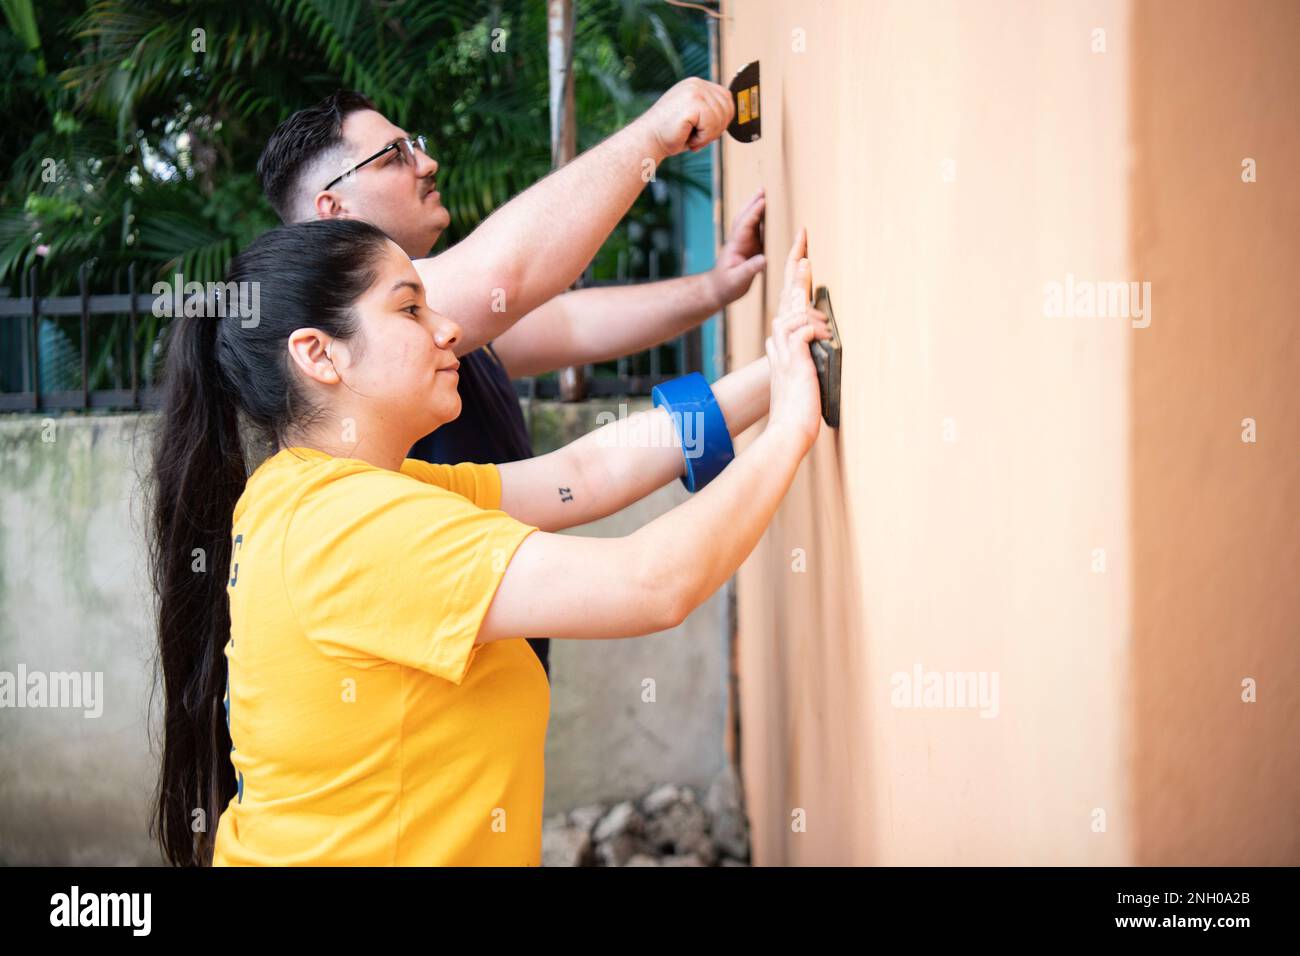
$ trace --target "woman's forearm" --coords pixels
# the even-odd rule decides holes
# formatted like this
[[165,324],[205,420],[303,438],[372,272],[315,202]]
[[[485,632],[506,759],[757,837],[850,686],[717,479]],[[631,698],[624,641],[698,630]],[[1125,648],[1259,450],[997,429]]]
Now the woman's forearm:
[[808,438],[794,426],[775,421],[707,486],[685,502],[632,534],[614,539],[540,533],[528,536],[514,554],[479,631],[478,643],[515,637],[608,638],[640,636],[676,627],[729,577],[752,550],[788,488],[808,445]]
[[733,437],[742,433],[766,414],[770,403],[770,367],[768,359],[765,355],[723,377],[713,384],[712,389],[727,422],[729,432]]
[[[502,483],[502,510],[525,522],[549,531],[571,528],[613,514],[684,474],[686,452],[697,453],[702,437],[695,421],[687,421],[685,448],[670,414],[661,407],[619,417],[548,455],[498,465]],[[770,371],[766,356],[720,378],[712,387],[731,435],[738,435],[765,414],[770,400]]]
[[[581,464],[582,473],[591,476],[592,493],[598,497],[597,508],[604,514],[611,514],[642,498],[685,472],[684,449],[669,412],[661,407],[639,412],[606,424],[572,443],[567,448]],[[731,436],[739,435],[766,414],[770,399],[770,374],[768,358],[764,356],[721,378],[712,387]],[[689,444],[702,439],[691,423],[686,439]]]
[[770,424],[756,440],[709,484],[685,502],[628,536],[635,544],[631,552],[643,556],[651,564],[641,572],[655,576],[657,588],[675,608],[673,620],[679,622],[709,597],[733,574],[753,550],[791,484],[807,448],[807,440],[795,431]]

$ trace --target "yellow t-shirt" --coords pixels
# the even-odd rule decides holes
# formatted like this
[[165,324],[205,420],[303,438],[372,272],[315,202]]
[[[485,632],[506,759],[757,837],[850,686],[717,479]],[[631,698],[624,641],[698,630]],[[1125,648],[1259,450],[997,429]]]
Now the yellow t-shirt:
[[540,865],[545,741],[551,693],[543,666],[524,638],[474,645],[476,634],[514,551],[533,528],[500,511],[501,480],[496,465],[435,465],[407,459],[399,473],[303,447],[282,449],[253,472],[233,514],[234,547],[228,583],[231,617],[226,705],[239,791],[219,818],[213,865]]

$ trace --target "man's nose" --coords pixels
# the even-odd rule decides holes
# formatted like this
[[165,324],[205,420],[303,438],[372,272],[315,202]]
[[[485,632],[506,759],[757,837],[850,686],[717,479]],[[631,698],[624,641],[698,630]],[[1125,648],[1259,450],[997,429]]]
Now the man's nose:
[[416,173],[419,178],[424,178],[429,177],[435,174],[440,166],[432,157],[415,147]]

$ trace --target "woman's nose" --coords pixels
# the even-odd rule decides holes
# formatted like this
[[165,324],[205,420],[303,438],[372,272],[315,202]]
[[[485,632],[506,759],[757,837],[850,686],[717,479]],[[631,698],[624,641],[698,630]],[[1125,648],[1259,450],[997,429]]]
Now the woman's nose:
[[435,333],[435,341],[439,348],[450,349],[459,342],[462,336],[462,331],[457,323],[444,317],[439,318]]

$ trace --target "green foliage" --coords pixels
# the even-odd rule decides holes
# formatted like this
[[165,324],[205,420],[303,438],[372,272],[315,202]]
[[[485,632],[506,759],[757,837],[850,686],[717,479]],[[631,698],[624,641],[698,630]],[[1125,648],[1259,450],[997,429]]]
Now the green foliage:
[[[181,270],[189,280],[219,279],[231,254],[277,221],[261,195],[253,169],[267,137],[282,118],[343,86],[371,95],[394,122],[427,135],[440,166],[439,186],[454,222],[444,243],[464,236],[498,205],[546,174],[550,166],[545,3],[538,0],[177,0],[1,0],[9,28],[0,32],[0,66],[7,79],[0,96],[0,153],[8,167],[0,202],[0,281],[17,293],[22,273],[43,258],[42,293],[65,293],[76,288],[78,266],[89,261],[95,291],[124,290],[126,264],[136,262],[141,286]],[[706,72],[707,56],[701,15],[654,0],[579,0],[575,37],[575,101],[582,148],[621,128],[682,75]],[[671,162],[657,172],[667,182],[683,176]],[[644,215],[654,221],[653,199],[646,197]]]

